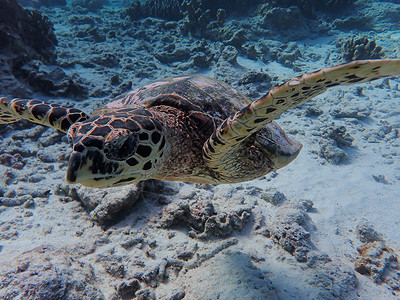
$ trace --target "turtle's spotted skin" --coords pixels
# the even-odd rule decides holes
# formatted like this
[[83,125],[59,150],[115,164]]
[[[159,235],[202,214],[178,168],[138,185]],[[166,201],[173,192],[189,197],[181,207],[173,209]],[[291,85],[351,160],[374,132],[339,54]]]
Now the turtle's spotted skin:
[[400,74],[400,59],[389,60],[359,61],[322,70],[293,79],[272,90],[265,96],[253,102],[227,85],[203,76],[186,76],[167,79],[139,88],[108,104],[102,109],[88,116],[77,109],[64,107],[35,100],[0,98],[0,124],[14,122],[20,119],[26,119],[39,124],[53,127],[67,133],[73,149],[69,162],[66,181],[94,187],[105,187],[122,185],[151,178],[206,183],[231,183],[251,180],[283,167],[295,159],[301,150],[301,144],[288,138],[280,127],[272,120],[287,110],[300,105],[332,86],[359,83]]
[[63,132],[67,132],[70,126],[75,123],[86,119],[89,117],[83,112],[74,108],[68,108],[61,105],[50,104],[40,100],[14,99],[3,97],[0,100],[0,124],[11,123],[15,122],[21,119],[25,119],[42,125],[53,127]]
[[[89,181],[94,181],[99,182],[103,180],[110,180],[113,178],[108,178],[108,174],[130,174],[116,181],[113,185],[118,185],[134,181],[142,180],[147,178],[152,169],[158,169],[167,148],[163,134],[163,129],[159,123],[155,121],[154,116],[151,112],[138,108],[131,109],[119,109],[110,111],[106,109],[100,111],[92,117],[83,122],[79,122],[71,126],[68,136],[73,146],[74,151],[70,158],[70,166],[67,173],[67,180],[71,182],[75,182],[77,178],[77,171],[80,170],[79,175],[81,179],[87,177]],[[133,174],[128,173],[130,168],[135,168],[137,171]],[[93,184],[87,183],[87,185],[93,186]]]

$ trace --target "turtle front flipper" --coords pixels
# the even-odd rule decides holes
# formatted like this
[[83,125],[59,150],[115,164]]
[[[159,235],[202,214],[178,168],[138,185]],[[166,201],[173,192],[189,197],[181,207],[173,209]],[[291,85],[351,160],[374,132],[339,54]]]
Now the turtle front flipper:
[[28,120],[34,123],[52,127],[66,133],[70,126],[74,123],[85,120],[89,117],[83,112],[78,109],[65,107],[60,105],[50,104],[40,100],[32,100],[15,98],[1,97],[0,100],[0,124],[12,123],[23,119]]
[[[253,102],[231,117],[227,119],[219,126],[211,137],[205,143],[203,149],[203,155],[206,162],[211,169],[223,180],[228,180],[240,169],[244,169],[249,168],[255,170],[260,169],[257,161],[245,160],[246,166],[239,166],[243,161],[238,159],[235,153],[244,151],[248,139],[267,124],[287,110],[298,106],[306,102],[316,96],[324,92],[330,87],[341,85],[348,85],[376,80],[381,78],[393,76],[400,74],[400,59],[385,59],[383,60],[374,60],[356,61],[349,63],[332,67],[304,75],[298,78],[293,79],[277,87],[261,98]],[[253,178],[243,178],[243,181],[250,180]],[[268,172],[268,167],[264,169]]]

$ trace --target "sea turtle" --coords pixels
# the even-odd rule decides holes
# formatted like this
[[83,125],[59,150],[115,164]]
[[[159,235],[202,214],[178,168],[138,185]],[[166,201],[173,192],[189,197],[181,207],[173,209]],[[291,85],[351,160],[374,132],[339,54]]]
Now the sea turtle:
[[80,110],[35,100],[0,98],[0,123],[10,123],[22,119],[55,128],[67,134],[73,149],[69,159],[66,181],[92,187],[107,187],[123,185],[150,178],[215,184],[222,183],[233,183],[252,180],[285,166],[295,159],[302,148],[301,144],[290,139],[273,120],[287,110],[300,105],[331,87],[370,81],[400,74],[400,59],[386,59],[382,60],[357,61],[325,69],[295,78],[277,87],[261,98],[252,102],[229,86],[210,78],[199,76],[184,76],[162,80],[137,89],[122,96],[89,116]]

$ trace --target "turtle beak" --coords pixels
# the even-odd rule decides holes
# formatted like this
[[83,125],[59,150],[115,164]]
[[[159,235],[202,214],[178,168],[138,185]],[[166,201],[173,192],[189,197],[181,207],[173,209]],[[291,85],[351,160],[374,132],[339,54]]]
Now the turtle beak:
[[74,151],[71,155],[69,159],[68,167],[67,172],[66,179],[68,183],[73,184],[71,183],[76,183],[77,173],[80,168],[81,168],[82,160],[82,154],[83,153]]

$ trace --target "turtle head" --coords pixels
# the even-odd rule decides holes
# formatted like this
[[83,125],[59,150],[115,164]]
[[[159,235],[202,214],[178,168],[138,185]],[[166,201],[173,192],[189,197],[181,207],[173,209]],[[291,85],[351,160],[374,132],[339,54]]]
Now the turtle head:
[[104,112],[99,116],[92,117],[84,121],[73,124],[68,131],[68,139],[72,143],[73,151],[69,159],[67,174],[67,182],[72,183],[78,183],[90,187],[108,187],[124,185],[137,181],[149,179],[156,173],[162,164],[164,154],[167,147],[161,126],[147,110],[140,109],[132,111],[132,109],[109,113]]

